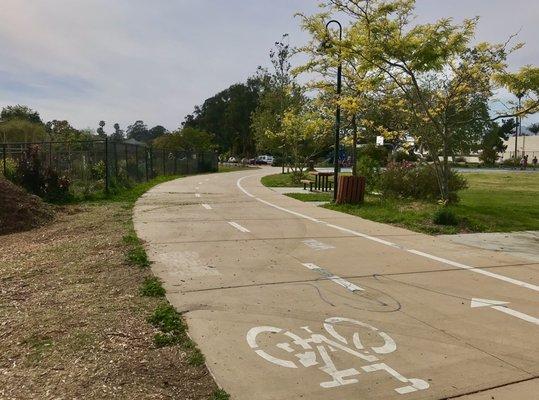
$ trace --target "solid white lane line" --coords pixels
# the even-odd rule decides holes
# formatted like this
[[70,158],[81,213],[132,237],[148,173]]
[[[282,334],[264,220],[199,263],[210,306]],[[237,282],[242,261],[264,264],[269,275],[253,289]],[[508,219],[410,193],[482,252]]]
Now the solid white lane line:
[[201,196],[198,192],[197,194],[196,192],[195,197],[200,198]]
[[311,270],[316,272],[337,284],[352,292],[359,291],[364,291],[364,289],[336,275],[335,275],[328,271],[312,263],[302,263],[302,265]]
[[213,208],[208,204],[201,204],[202,206],[203,207],[208,210],[210,210]]
[[539,286],[518,280],[478,268],[470,266],[416,250],[406,248],[395,243],[346,228],[323,221],[314,218],[276,205],[267,201],[256,197],[243,188],[241,184],[242,180],[248,177],[257,176],[255,175],[247,175],[237,180],[236,185],[243,193],[250,197],[267,205],[280,210],[314,222],[323,224],[327,226],[350,234],[356,236],[398,249],[406,251],[410,253],[446,264],[460,268],[513,284],[539,292]]
[[232,226],[241,231],[245,233],[249,233],[250,231],[246,228],[235,222],[233,222],[229,221],[228,223]]

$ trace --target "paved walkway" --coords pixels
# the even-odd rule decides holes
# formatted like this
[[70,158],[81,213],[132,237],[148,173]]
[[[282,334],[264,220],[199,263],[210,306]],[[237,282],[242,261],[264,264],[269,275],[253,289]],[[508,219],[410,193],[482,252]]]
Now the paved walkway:
[[237,400],[443,399],[469,394],[468,399],[532,399],[539,390],[539,264],[502,253],[467,246],[321,208],[289,198],[260,185],[260,176],[279,170],[268,168],[259,170],[197,176],[171,181],[152,189],[139,200],[135,208],[135,228],[146,242],[154,273],[164,281],[169,301],[186,316],[191,336],[199,344],[218,383]]

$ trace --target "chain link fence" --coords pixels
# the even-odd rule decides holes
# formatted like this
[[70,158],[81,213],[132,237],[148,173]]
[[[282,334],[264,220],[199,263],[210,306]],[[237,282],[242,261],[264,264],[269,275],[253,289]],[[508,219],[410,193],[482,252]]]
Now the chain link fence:
[[218,159],[216,153],[210,152],[193,153],[174,150],[157,149],[147,146],[114,141],[105,139],[86,141],[58,141],[23,143],[0,143],[0,170],[6,178],[14,178],[16,173],[18,164],[30,147],[37,149],[41,163],[42,169],[50,168],[67,177],[71,182],[72,192],[85,194],[102,190],[107,191],[116,186],[124,186],[133,183],[146,181],[160,175],[187,175],[208,172],[215,172],[218,168]]

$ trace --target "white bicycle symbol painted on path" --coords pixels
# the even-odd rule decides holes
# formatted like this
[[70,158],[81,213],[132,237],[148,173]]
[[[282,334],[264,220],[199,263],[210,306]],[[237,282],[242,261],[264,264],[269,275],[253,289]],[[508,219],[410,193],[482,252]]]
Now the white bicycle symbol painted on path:
[[[327,318],[323,325],[330,338],[322,334],[313,333],[308,327],[302,327],[310,336],[303,338],[294,333],[280,328],[268,326],[260,326],[250,329],[246,336],[248,344],[259,356],[276,365],[287,368],[310,367],[319,365],[318,369],[329,375],[333,379],[319,383],[322,388],[332,388],[360,382],[355,377],[361,373],[356,368],[338,369],[330,357],[330,353],[340,350],[358,358],[369,364],[361,367],[364,372],[384,371],[406,385],[393,389],[400,394],[405,394],[429,388],[429,384],[424,380],[415,378],[407,378],[384,363],[380,362],[378,355],[384,355],[394,352],[397,347],[395,341],[387,334],[368,324],[352,319],[340,317]],[[366,330],[368,336],[379,336],[375,341],[380,342],[381,346],[364,346],[360,339],[360,334],[356,331],[352,335],[351,342],[337,332],[337,327],[344,322],[349,328],[352,324],[356,330]],[[266,347],[258,343],[264,334],[280,334],[279,343],[273,345],[291,355],[289,359],[277,358],[261,347]],[[317,352],[321,359],[317,358]]]

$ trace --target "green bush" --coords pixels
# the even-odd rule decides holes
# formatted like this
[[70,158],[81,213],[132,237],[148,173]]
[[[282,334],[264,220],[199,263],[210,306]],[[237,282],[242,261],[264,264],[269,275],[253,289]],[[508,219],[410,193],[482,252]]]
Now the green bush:
[[[435,170],[433,166],[429,164],[417,164],[409,162],[395,163],[393,162],[388,164],[387,168],[380,174],[379,187],[384,195],[390,197],[404,197],[425,200],[435,200],[440,198],[440,192]],[[449,180],[449,190],[452,201],[458,201],[457,192],[468,187],[465,178],[461,175],[451,170]]]
[[377,162],[379,166],[384,166],[388,163],[389,151],[386,147],[382,146],[378,146],[372,143],[370,143],[361,147],[358,151],[358,161],[362,157],[368,157],[373,160]]
[[5,161],[5,169],[3,160],[0,159],[0,174],[4,174],[4,169],[5,171],[5,178],[13,182],[15,182],[16,178],[17,165],[16,161],[11,158],[6,158]]
[[40,148],[36,145],[28,147],[24,152],[18,164],[16,169],[14,182],[25,188],[29,192],[50,201],[60,202],[69,200],[71,196],[69,190],[71,183],[67,176],[60,175],[57,171],[50,167],[44,167],[40,154]]
[[364,155],[358,159],[356,166],[357,172],[359,176],[364,176],[366,179],[366,187],[368,191],[372,191],[378,188],[379,184],[380,174],[380,163],[376,160],[368,156]]
[[438,210],[434,214],[433,218],[433,222],[438,225],[450,226],[454,226],[458,225],[459,221],[458,217],[456,215],[452,210],[446,208],[442,208]]
[[414,162],[418,160],[418,158],[416,154],[408,152],[404,150],[399,150],[392,154],[391,158],[394,162],[401,163],[405,161],[407,161]]

